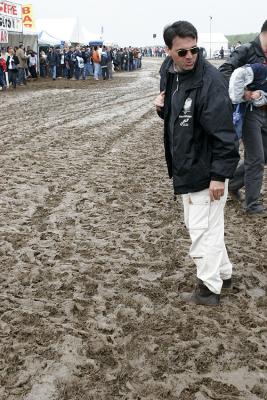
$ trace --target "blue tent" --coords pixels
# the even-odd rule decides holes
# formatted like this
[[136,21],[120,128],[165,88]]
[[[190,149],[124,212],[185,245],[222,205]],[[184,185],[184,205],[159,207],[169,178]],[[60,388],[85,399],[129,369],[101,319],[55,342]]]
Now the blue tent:
[[95,41],[90,41],[89,44],[89,46],[102,46],[103,44],[103,40],[93,40]]

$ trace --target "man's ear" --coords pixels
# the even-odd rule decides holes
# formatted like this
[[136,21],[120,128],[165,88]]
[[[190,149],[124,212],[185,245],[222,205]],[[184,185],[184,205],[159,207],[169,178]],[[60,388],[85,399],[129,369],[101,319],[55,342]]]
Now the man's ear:
[[169,57],[170,55],[171,49],[168,48],[170,47],[166,47],[166,52],[168,55]]

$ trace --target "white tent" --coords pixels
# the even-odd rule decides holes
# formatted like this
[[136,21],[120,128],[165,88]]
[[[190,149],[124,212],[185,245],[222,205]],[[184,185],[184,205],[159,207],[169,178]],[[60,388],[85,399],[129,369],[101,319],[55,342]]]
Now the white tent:
[[53,37],[54,36],[49,35],[46,31],[41,31],[38,35],[38,41],[39,45],[47,45],[54,46],[59,45],[61,44],[61,40]]
[[[46,42],[52,45],[59,44],[64,41],[68,43],[73,42],[87,44],[91,41],[100,39],[100,35],[95,34],[90,32],[83,26],[79,25],[78,19],[74,18],[65,18],[63,19],[36,19],[36,30],[39,35],[39,41],[42,42],[48,41]],[[43,34],[44,38],[41,38]]]
[[213,54],[216,50],[220,50],[222,46],[224,49],[228,49],[228,40],[223,33],[215,33],[211,32],[211,36],[210,33],[199,33],[198,38],[198,45],[201,47],[205,48],[208,58],[210,57],[210,49],[211,51],[211,56],[213,56]]

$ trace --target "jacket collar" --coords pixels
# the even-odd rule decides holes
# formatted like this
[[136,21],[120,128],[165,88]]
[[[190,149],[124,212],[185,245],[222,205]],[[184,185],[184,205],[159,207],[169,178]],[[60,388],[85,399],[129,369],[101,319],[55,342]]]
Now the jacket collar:
[[[187,73],[178,73],[179,77],[179,82],[183,84],[185,90],[193,89],[202,86],[204,69],[204,64],[205,62],[201,53],[199,53],[197,61],[193,70]],[[175,72],[173,68],[173,62],[171,58],[170,58],[166,64],[166,71],[168,75],[173,73]]]

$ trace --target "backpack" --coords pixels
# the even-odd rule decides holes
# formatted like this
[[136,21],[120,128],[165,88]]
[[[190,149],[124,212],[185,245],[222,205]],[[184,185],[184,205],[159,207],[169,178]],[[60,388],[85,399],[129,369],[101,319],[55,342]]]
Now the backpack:
[[92,58],[95,63],[100,63],[100,56],[98,52],[99,51],[94,50],[93,53]]

